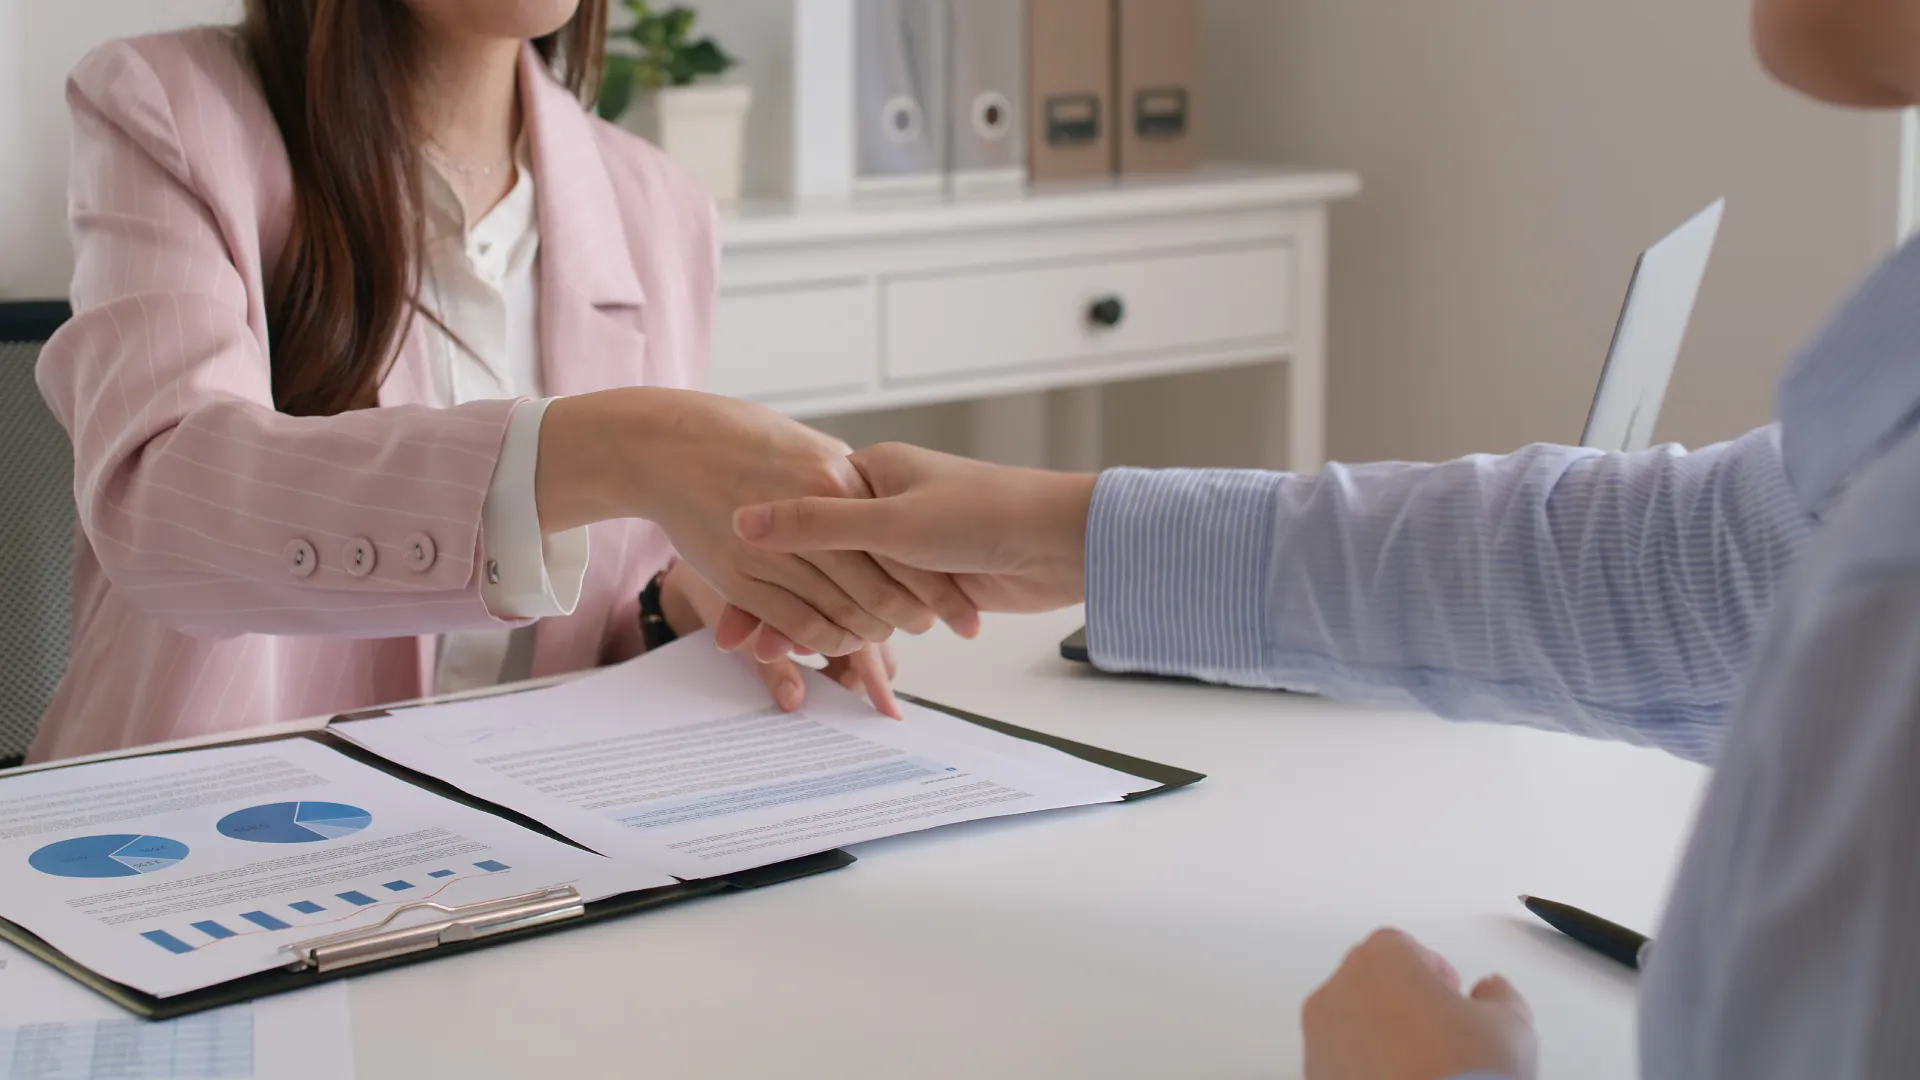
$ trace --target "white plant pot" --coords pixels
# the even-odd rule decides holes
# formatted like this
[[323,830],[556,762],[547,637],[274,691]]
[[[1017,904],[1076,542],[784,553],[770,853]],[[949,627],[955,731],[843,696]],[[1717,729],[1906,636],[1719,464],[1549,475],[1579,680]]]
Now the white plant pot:
[[626,128],[650,140],[694,176],[719,203],[728,204],[739,200],[742,183],[745,124],[753,99],[750,85],[716,83],[670,88],[637,97],[623,119]]

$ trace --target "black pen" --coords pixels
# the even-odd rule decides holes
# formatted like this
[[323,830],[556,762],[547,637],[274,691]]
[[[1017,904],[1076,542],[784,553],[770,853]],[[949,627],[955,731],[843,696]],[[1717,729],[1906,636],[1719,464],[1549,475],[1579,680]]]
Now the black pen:
[[1522,895],[1518,898],[1529,910],[1549,925],[1576,941],[1626,966],[1638,970],[1647,955],[1652,941],[1643,935],[1589,913],[1562,903]]

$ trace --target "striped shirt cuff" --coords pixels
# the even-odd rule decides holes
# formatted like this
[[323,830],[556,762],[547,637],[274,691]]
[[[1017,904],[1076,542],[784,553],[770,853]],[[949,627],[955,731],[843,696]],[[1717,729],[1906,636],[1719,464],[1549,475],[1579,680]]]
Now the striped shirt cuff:
[[1104,670],[1186,676],[1216,682],[1257,680],[1266,667],[1265,615],[1275,529],[1276,497],[1283,474],[1246,470],[1163,470],[1113,469],[1100,476],[1089,512],[1086,557],[1088,640],[1092,661]]

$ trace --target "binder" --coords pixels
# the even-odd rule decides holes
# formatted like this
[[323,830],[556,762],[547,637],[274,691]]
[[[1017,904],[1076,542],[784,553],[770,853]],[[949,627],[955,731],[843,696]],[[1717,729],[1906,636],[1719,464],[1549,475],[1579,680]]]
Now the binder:
[[[758,889],[850,866],[857,858],[844,850],[835,849],[718,878],[682,882],[582,904],[571,886],[535,890],[511,897],[452,908],[429,904],[403,905],[381,925],[289,943],[289,966],[248,976],[194,992],[162,998],[110,981],[71,959],[24,928],[0,918],[0,936],[144,1019],[166,1020],[303,988],[325,981],[419,963],[656,909],[670,904]],[[1026,729],[901,693],[902,698],[1011,737],[1023,739],[1157,783],[1156,787],[1126,798],[1134,801],[1197,783],[1204,775]],[[294,735],[236,739],[224,745],[261,744],[308,738],[439,796],[500,817],[562,843],[572,843],[529,817],[468,795],[436,779],[392,763],[325,730]],[[403,913],[436,909],[441,918],[397,928],[388,925]],[[335,718],[338,722],[389,714],[379,709]]]
[[945,184],[948,110],[946,103],[948,49],[946,37],[949,16],[945,0],[855,0],[855,122],[858,165],[855,190],[862,193],[939,191]]
[[1116,171],[1126,174],[1178,171],[1198,167],[1201,158],[1197,127],[1198,85],[1200,70],[1200,0],[1115,0],[1116,109],[1119,113],[1115,135]]
[[960,0],[950,5],[949,167],[951,187],[958,193],[1004,190],[1020,186],[1026,180],[1025,70],[1026,0]]
[[1028,0],[1028,157],[1030,178],[1039,181],[1108,176],[1113,166],[1112,120],[1113,68],[1113,0]]
[[856,165],[855,112],[855,0],[796,0],[794,8],[793,74],[790,113],[793,129],[791,193],[801,203],[845,200],[852,195]]

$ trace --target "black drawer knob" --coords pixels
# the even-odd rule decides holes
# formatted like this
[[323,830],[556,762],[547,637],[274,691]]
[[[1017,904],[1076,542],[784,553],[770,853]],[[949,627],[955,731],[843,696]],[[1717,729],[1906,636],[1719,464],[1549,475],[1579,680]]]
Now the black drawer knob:
[[1121,298],[1109,296],[1092,302],[1088,310],[1088,318],[1095,325],[1108,328],[1116,327],[1123,321],[1125,314],[1125,307]]

